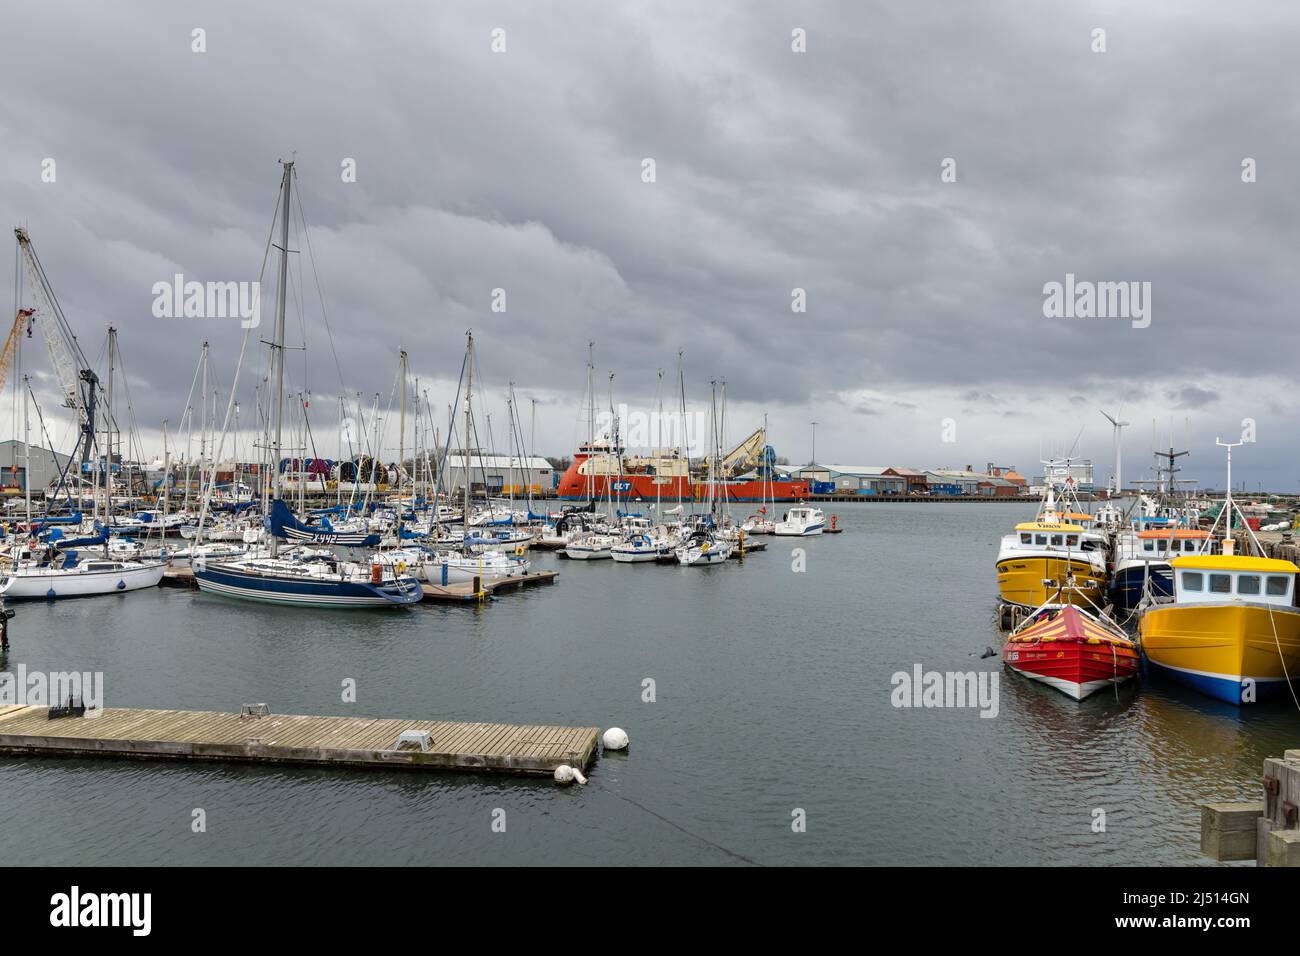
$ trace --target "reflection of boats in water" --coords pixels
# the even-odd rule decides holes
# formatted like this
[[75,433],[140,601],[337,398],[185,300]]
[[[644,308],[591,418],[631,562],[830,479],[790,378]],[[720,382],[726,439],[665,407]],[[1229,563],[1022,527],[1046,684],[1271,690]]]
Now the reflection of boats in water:
[[1138,673],[1139,657],[1136,643],[1114,623],[1068,604],[1056,604],[1040,607],[1007,638],[1003,652],[1004,663],[1010,668],[1028,678],[1042,682],[1079,701],[1100,689],[1132,679]]

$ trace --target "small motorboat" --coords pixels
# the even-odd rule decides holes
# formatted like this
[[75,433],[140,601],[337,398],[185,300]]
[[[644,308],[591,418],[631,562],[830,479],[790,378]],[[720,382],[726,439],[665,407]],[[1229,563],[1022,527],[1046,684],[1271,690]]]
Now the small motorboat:
[[1136,642],[1108,619],[1095,616],[1075,605],[1053,604],[1039,608],[1007,638],[1003,651],[1004,664],[1018,673],[1056,688],[1076,700],[1081,700],[1106,686],[1118,684],[1137,675],[1139,667],[1139,654]]
[[821,509],[810,507],[796,507],[788,510],[782,521],[775,523],[772,533],[778,536],[805,536],[820,535],[825,527],[824,513]]

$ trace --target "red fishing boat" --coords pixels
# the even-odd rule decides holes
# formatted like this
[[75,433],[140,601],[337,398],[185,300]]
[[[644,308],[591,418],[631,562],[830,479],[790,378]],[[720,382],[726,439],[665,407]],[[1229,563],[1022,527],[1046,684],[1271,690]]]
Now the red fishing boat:
[[1116,625],[1098,618],[1073,605],[1049,605],[1039,609],[1007,638],[1003,653],[1004,664],[1013,670],[1035,680],[1042,681],[1079,701],[1106,686],[1120,683],[1138,674],[1139,655],[1136,643]]

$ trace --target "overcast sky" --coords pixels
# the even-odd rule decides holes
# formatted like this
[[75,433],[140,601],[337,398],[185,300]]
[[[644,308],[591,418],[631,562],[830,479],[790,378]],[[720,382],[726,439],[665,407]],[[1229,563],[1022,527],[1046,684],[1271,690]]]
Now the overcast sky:
[[[815,419],[818,461],[865,465],[1014,465],[1032,475],[1041,452],[1069,450],[1096,459],[1099,485],[1111,474],[1111,429],[1097,409],[1124,407],[1126,476],[1148,470],[1152,443],[1192,449],[1186,474],[1223,486],[1219,438],[1236,440],[1250,418],[1258,441],[1236,451],[1233,475],[1248,486],[1297,491],[1296,331],[1300,82],[1294,68],[1300,5],[1272,2],[833,2],[131,3],[5,4],[6,76],[0,87],[0,209],[29,232],[86,354],[95,359],[110,323],[119,329],[135,416],[151,454],[159,451],[162,419],[178,429],[202,340],[211,340],[214,379],[228,389],[243,335],[236,320],[154,318],[152,286],[179,273],[197,282],[256,279],[270,228],[282,158],[294,157],[333,348],[307,258],[292,316],[290,384],[313,393],[312,423],[323,455],[335,453],[338,393],[389,403],[401,347],[444,418],[470,327],[498,445],[504,445],[504,390],[512,380],[528,426],[535,398],[539,453],[568,455],[585,428],[579,411],[590,339],[603,398],[613,370],[615,402],[653,407],[660,368],[673,404],[676,354],[683,349],[688,400],[703,410],[711,379],[727,380],[729,436],[738,440],[767,413],[778,454],[807,462]],[[1045,318],[1045,283],[1079,281],[1151,283],[1149,328],[1123,318]],[[24,353],[49,422],[59,419],[48,358],[39,344]],[[241,403],[251,409],[270,327],[270,301],[245,366]],[[2,408],[5,436],[14,428],[10,385]],[[792,312],[792,289],[806,290],[807,312]],[[73,444],[65,426],[50,426],[61,449]],[[506,312],[491,311],[495,288],[506,290]]]

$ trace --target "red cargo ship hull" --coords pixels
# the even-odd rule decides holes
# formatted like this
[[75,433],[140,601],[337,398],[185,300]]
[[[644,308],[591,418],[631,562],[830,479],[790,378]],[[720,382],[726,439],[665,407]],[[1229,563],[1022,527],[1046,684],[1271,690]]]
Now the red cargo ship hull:
[[[660,478],[650,474],[636,474],[617,476],[596,475],[588,476],[577,472],[582,459],[578,458],[561,477],[556,494],[561,499],[586,501],[590,497],[652,501],[656,499],[685,501],[704,500],[710,495],[708,482],[693,482],[685,476],[668,476]],[[724,500],[737,502],[782,501],[797,501],[807,499],[810,490],[808,481],[798,480],[770,481],[751,480],[718,482],[716,486],[718,496]]]

